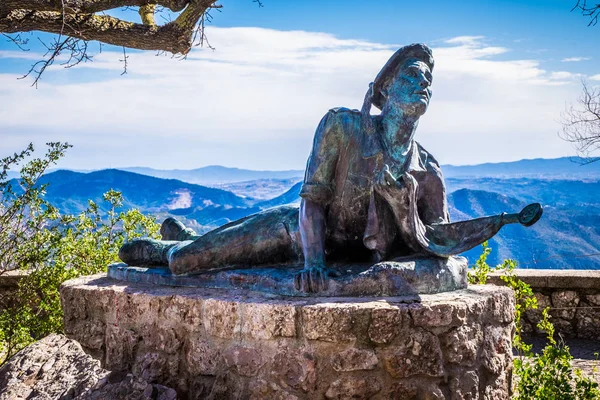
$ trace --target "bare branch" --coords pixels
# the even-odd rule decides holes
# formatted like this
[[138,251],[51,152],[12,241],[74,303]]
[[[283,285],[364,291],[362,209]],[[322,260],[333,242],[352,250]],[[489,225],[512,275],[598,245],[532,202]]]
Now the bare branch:
[[29,71],[19,79],[23,79],[33,74],[34,78],[32,85],[36,87],[42,75],[49,66],[53,65],[56,60],[63,52],[67,52],[70,56],[61,65],[66,68],[70,68],[84,62],[90,61],[91,59],[87,52],[88,46],[88,42],[70,37],[63,38],[60,36],[49,45],[38,39],[47,49],[43,59],[33,64]]
[[23,47],[28,44],[29,39],[27,38],[23,39],[20,34],[15,35],[13,36],[2,33],[3,36],[7,38],[7,41],[11,42],[17,46],[20,50],[24,51],[28,51],[31,49]]
[[593,26],[597,24],[600,16],[600,3],[588,4],[588,0],[578,0],[576,4],[571,11],[580,10],[584,17],[588,17],[591,19],[587,26]]
[[[34,64],[25,76],[35,76],[33,85],[36,86],[42,73],[56,61],[61,54],[70,52],[63,66],[70,67],[92,59],[87,54],[89,41],[98,41],[102,52],[102,44],[109,44],[122,47],[124,52],[122,61],[124,65],[123,74],[127,73],[127,63],[128,57],[125,49],[152,50],[162,53],[169,53],[179,58],[185,58],[193,45],[206,46],[213,49],[205,34],[205,24],[211,21],[210,10],[222,8],[215,0],[0,0],[0,33],[22,50],[26,51],[27,40],[20,35],[25,32],[40,31],[59,35],[49,44],[43,43],[47,50],[44,59]],[[127,21],[103,13],[108,10],[119,9],[129,10],[136,7],[142,23]],[[171,13],[162,13],[167,9],[181,13],[171,22]],[[165,21],[162,25],[157,25],[155,16],[158,12]],[[262,0],[253,0],[259,7],[263,7]]]
[[126,53],[126,49],[127,48],[123,47],[123,59],[122,59],[118,61],[123,62],[123,72],[120,74],[123,75],[127,74],[128,61],[128,57]]
[[569,105],[565,111],[561,116],[562,132],[558,135],[563,139],[572,143],[580,155],[586,158],[596,151],[600,149],[600,88],[596,87],[590,87],[586,82],[582,82],[583,91],[576,105]]

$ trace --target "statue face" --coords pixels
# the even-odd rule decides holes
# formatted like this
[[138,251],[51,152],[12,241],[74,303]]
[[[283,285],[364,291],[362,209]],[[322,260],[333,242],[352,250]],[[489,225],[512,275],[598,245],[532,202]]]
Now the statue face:
[[407,60],[407,62],[399,68],[395,78],[384,91],[384,95],[386,99],[384,109],[394,108],[398,108],[403,110],[405,114],[419,116],[423,115],[427,109],[432,93],[431,89],[432,77],[430,69],[424,62],[416,60]]

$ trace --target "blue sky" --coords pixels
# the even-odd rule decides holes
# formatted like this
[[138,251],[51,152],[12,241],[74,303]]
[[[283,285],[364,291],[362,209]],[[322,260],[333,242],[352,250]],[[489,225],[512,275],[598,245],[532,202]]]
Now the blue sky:
[[[146,52],[129,52],[129,74],[121,76],[121,49],[107,47],[90,63],[68,70],[56,66],[47,71],[38,89],[30,88],[28,80],[17,80],[39,56],[36,35],[31,36],[32,50],[24,54],[7,42],[0,41],[0,139],[4,153],[19,150],[32,140],[40,149],[46,141],[65,140],[74,145],[60,165],[65,168],[92,169],[109,167],[144,166],[159,168],[193,168],[215,164],[256,169],[303,169],[317,123],[327,109],[337,106],[359,108],[367,86],[392,52],[401,45],[420,41],[433,47],[436,61],[431,107],[420,123],[416,138],[443,163],[463,164],[573,155],[572,147],[558,138],[560,112],[579,95],[582,79],[600,85],[600,50],[597,45],[600,27],[588,27],[586,18],[570,10],[576,1],[438,1],[418,2],[396,1],[264,1],[262,9],[250,0],[223,1],[221,11],[215,11],[207,33],[214,50],[195,48],[184,62]],[[138,14],[115,11],[117,15],[135,20]]]

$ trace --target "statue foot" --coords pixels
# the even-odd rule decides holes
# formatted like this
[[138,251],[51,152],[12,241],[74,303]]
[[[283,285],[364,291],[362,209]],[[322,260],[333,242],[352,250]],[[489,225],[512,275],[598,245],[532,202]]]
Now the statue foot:
[[541,217],[543,213],[543,207],[538,203],[533,203],[525,207],[518,215],[518,219],[520,224],[526,227],[528,227],[536,223]]
[[131,266],[168,266],[167,251],[179,242],[168,242],[145,238],[138,238],[124,244],[119,251],[119,258],[125,263]]
[[304,269],[296,274],[294,278],[294,283],[296,290],[302,291],[308,293],[316,293],[327,290],[328,286],[328,276],[339,276],[336,271],[332,271],[324,267],[305,267]]
[[194,240],[197,236],[196,232],[189,228],[186,228],[184,224],[172,217],[168,217],[170,218],[165,219],[161,226],[160,232],[161,234],[162,240],[183,241],[186,240]]

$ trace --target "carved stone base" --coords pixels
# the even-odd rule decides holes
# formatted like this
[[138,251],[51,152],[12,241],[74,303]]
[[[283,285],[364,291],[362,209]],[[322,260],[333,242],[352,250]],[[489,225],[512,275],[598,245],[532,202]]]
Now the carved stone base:
[[482,285],[447,293],[419,296],[419,301],[398,297],[360,298],[290,298],[249,292],[194,288],[179,288],[128,283],[98,275],[67,281],[61,288],[66,334],[81,343],[85,350],[102,361],[104,368],[128,370],[148,381],[175,388],[182,399],[426,399],[509,399],[512,359],[511,345],[514,305],[512,292],[506,288]]
[[334,265],[330,267],[339,277],[329,279],[328,289],[315,295],[296,290],[294,286],[294,275],[303,269],[301,265],[295,266],[286,265],[267,267],[258,267],[243,269],[224,269],[193,275],[173,275],[168,268],[147,268],[131,266],[121,263],[109,266],[108,277],[133,283],[143,283],[157,285],[190,287],[236,289],[244,289],[288,296],[311,296],[328,297],[349,296],[353,297],[370,296],[404,296],[437,293],[467,288],[466,276],[468,264],[464,257],[437,258],[433,257],[408,257],[374,264],[346,264]]

